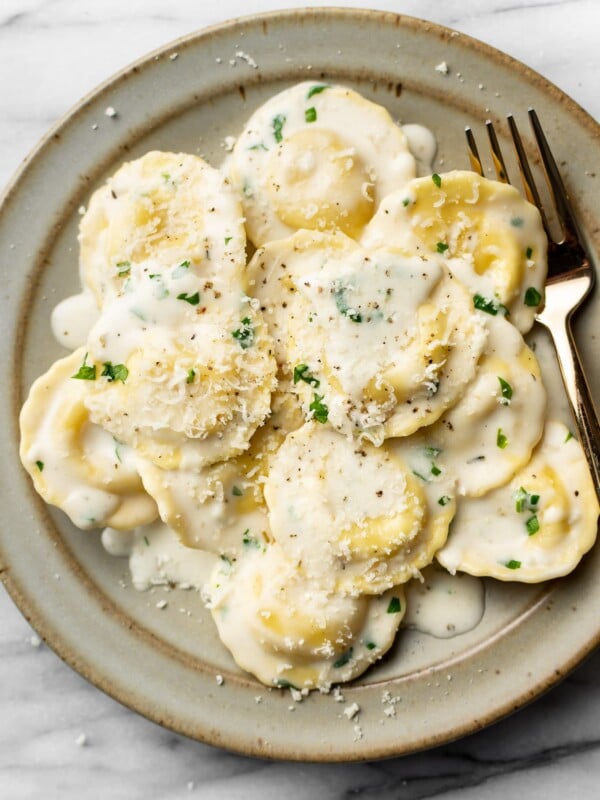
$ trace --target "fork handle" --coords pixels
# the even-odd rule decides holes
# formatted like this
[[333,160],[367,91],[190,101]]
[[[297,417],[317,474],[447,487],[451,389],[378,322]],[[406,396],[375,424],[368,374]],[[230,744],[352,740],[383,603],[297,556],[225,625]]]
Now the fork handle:
[[600,500],[600,425],[587,381],[584,374],[572,332],[569,317],[560,325],[546,326],[553,339],[566,391],[579,433],[579,437],[591,471],[597,495]]

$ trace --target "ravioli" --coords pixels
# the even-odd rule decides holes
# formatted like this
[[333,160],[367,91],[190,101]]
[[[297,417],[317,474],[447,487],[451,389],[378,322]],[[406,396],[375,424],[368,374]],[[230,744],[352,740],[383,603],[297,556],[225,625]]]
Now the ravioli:
[[268,244],[257,251],[248,269],[252,292],[258,297],[276,345],[276,357],[301,398],[308,414],[316,403],[326,407],[328,424],[345,433],[360,435],[379,445],[388,436],[403,436],[432,423],[458,399],[473,376],[487,333],[465,290],[450,275],[439,258],[408,257],[392,250],[366,251],[341,234],[332,235],[301,231],[288,239]]
[[287,433],[303,425],[303,416],[293,396],[276,392],[272,402],[272,413],[251,439],[249,449],[241,455],[205,468],[197,472],[181,470],[163,470],[143,458],[138,461],[138,467],[146,490],[157,502],[161,517],[187,547],[200,548],[220,555],[235,556],[249,549],[263,547],[272,540],[263,493],[263,486],[273,458]]
[[533,450],[543,434],[546,406],[546,394],[539,365],[535,356],[516,329],[502,317],[488,317],[486,322],[489,332],[486,348],[479,362],[476,375],[465,391],[461,399],[430,429],[422,432],[423,441],[439,450],[438,462],[456,476],[459,495],[479,496],[506,482],[529,461]]
[[460,500],[449,541],[437,554],[438,561],[452,573],[460,571],[480,576],[490,576],[500,580],[535,583],[563,576],[571,572],[596,541],[599,507],[595,489],[581,446],[562,423],[548,422],[543,437],[530,462],[516,474],[509,483],[490,492],[483,497]]
[[267,685],[299,689],[327,689],[334,683],[349,681],[363,672],[386,652],[392,644],[405,610],[404,594],[400,587],[376,597],[343,595],[314,579],[307,578],[293,561],[289,561],[278,546],[274,545],[234,563],[222,561],[215,569],[211,580],[205,589],[208,604],[222,640],[239,666]]
[[129,290],[106,305],[88,340],[89,357],[93,363],[107,363],[124,368],[126,376],[120,379],[100,371],[86,402],[92,420],[163,469],[198,469],[244,451],[253,433],[269,413],[271,394],[276,382],[272,343],[260,314],[247,296],[217,279],[205,281],[179,264],[162,273],[154,273],[155,262],[137,265],[131,272]]
[[219,275],[227,279],[240,280],[243,274],[246,240],[240,201],[226,178],[200,158],[190,154],[153,151],[133,161],[124,163],[91,198],[86,212],[80,221],[80,274],[83,285],[92,291],[100,307],[105,299],[121,292],[132,265],[154,259],[156,271],[185,261],[206,280]]
[[156,504],[145,491],[136,468],[135,456],[132,450],[91,421],[85,403],[89,393],[89,382],[75,378],[85,354],[82,348],[53,364],[46,374],[35,380],[20,414],[20,458],[32,479],[36,490],[46,502],[56,506],[65,512],[76,526],[84,530],[107,526],[120,530],[127,530],[153,521],[158,515]]
[[387,196],[361,237],[361,243],[367,248],[394,245],[411,254],[441,253],[446,257],[448,269],[472,292],[475,305],[491,314],[509,313],[511,322],[523,333],[529,330],[542,306],[547,264],[547,240],[538,209],[525,200],[515,187],[495,181],[489,180],[469,171],[452,171],[444,174],[415,179],[404,188]]
[[264,489],[272,535],[289,559],[302,564],[302,570],[308,577],[330,582],[337,592],[377,594],[417,576],[445,541],[454,510],[454,502],[450,497],[444,507],[436,502],[440,494],[447,494],[446,490],[439,492],[433,503],[429,502],[422,483],[386,442],[380,447],[355,442],[314,421],[287,436],[275,457]]
[[340,230],[351,236],[357,236],[372,216],[385,196],[403,185],[416,174],[415,161],[408,148],[406,137],[384,108],[367,100],[352,90],[342,86],[305,82],[280,92],[255,111],[237,140],[229,168],[233,182],[241,192],[248,236],[256,246],[288,236],[298,229],[325,230]]

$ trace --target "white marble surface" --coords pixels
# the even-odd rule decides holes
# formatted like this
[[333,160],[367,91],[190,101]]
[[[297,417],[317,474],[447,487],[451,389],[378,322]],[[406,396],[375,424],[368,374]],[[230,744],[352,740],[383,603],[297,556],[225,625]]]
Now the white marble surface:
[[[532,706],[487,730],[437,750],[386,762],[351,765],[301,765],[263,762],[235,756],[172,734],[125,709],[77,676],[38,640],[4,591],[0,588],[0,798],[110,798],[114,800],[142,798],[280,798],[303,800],[354,797],[388,799],[433,797],[492,800],[506,796],[550,800],[560,797],[598,798],[600,790],[600,652],[562,684]],[[135,58],[177,36],[240,14],[293,6],[280,0],[203,2],[199,0],[92,0],[1,0],[0,13],[0,187],[45,130],[89,89]],[[599,120],[600,97],[598,93],[600,6],[597,0],[399,0],[379,0],[373,6],[427,18],[483,39],[534,67],[572,96]],[[367,0],[337,4],[366,7]]]

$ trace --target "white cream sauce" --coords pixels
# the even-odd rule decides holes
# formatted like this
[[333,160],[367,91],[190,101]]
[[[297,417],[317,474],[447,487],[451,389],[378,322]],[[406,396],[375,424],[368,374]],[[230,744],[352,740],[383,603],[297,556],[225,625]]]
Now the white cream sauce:
[[218,561],[218,557],[206,552],[184,547],[172,530],[160,521],[140,527],[134,531],[129,563],[134,588],[142,591],[158,585],[174,585],[183,588],[192,588],[200,589],[208,580],[212,570]]
[[406,586],[407,611],[401,626],[415,629],[440,639],[449,638],[466,633],[476,627],[482,619],[485,608],[485,587],[480,579],[464,574],[451,575],[444,570],[431,566],[423,571],[423,582],[414,579]]
[[58,343],[68,349],[74,350],[86,343],[89,332],[97,320],[100,313],[95,299],[91,291],[85,290],[80,293],[66,298],[59,303],[53,310],[51,316],[51,330]]
[[417,172],[418,176],[422,176],[431,174],[433,170],[433,163],[437,149],[437,143],[435,137],[431,131],[424,126],[417,124],[404,124],[402,129],[407,139],[409,149],[417,163]]
[[134,540],[134,535],[133,531],[122,531],[109,527],[105,527],[101,534],[101,543],[105,550],[111,555],[117,557],[130,557]]

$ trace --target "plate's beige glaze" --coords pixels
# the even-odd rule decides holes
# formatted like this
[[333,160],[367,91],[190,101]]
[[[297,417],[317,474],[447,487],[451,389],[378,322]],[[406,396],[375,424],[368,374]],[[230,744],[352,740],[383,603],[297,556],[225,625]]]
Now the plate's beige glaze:
[[[595,646],[599,639],[600,555],[597,547],[570,578],[536,588],[488,583],[486,616],[479,627],[467,635],[443,641],[412,632],[402,632],[390,657],[345,691],[346,704],[357,701],[362,711],[351,723],[331,696],[314,694],[290,713],[288,692],[266,689],[239,672],[220,644],[196,594],[172,593],[167,610],[156,610],[157,595],[137,593],[127,585],[126,564],[103,553],[97,535],[74,530],[60,513],[46,508],[32,490],[29,479],[17,464],[17,413],[30,383],[62,352],[50,337],[49,314],[56,301],[77,290],[77,210],[109,170],[153,147],[201,153],[216,165],[223,158],[222,137],[235,134],[256,105],[284,86],[309,77],[345,82],[388,107],[397,119],[429,125],[439,140],[438,168],[467,167],[462,131],[466,122],[475,126],[513,111],[526,131],[525,112],[531,104],[537,109],[581,211],[595,249],[600,249],[600,234],[593,215],[600,205],[600,179],[585,172],[600,155],[600,129],[581,109],[542,78],[486,45],[431,24],[385,13],[319,9],[262,16],[231,23],[190,36],[140,61],[90,95],[47,136],[9,187],[0,215],[0,263],[2,267],[1,357],[5,365],[1,417],[3,527],[0,536],[0,573],[11,595],[45,640],[72,666],[105,691],[148,717],[187,735],[241,752],[270,757],[315,760],[367,759],[395,755],[437,744],[475,730],[522,706],[557,681]],[[595,394],[600,386],[600,354],[597,339],[598,298],[582,311],[577,331]],[[395,718],[384,715],[382,692],[398,697]],[[452,66],[451,74],[443,77],[434,67],[443,60]],[[257,61],[257,70],[235,55],[240,49]],[[103,114],[108,104],[118,109],[116,119]],[[214,679],[218,671],[226,678],[222,687]]]

